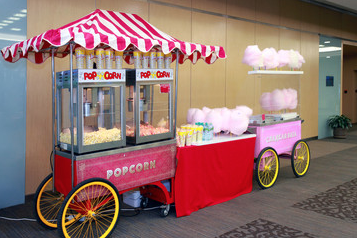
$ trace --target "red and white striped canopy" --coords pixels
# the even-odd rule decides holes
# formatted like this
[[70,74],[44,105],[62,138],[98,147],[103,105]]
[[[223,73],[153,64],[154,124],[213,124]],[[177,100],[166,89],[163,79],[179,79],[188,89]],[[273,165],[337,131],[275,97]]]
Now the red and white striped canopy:
[[[81,46],[87,49],[93,49],[97,47],[110,47],[115,50],[131,52],[135,48],[142,52],[148,52],[153,48],[157,48],[166,54],[178,49],[179,53],[179,63],[181,64],[187,59],[191,60],[194,64],[199,59],[203,59],[206,63],[210,64],[214,62],[219,58],[226,58],[226,54],[223,47],[198,44],[178,40],[161,31],[137,15],[125,13],[102,10],[97,9],[90,14],[82,18],[57,29],[49,30],[39,35],[25,41],[19,42],[7,47],[3,48],[1,52],[5,60],[11,62],[15,62],[21,58],[26,58],[32,62],[37,63],[42,63],[51,56],[51,49],[55,48],[55,57],[64,57],[69,54],[69,43],[74,42],[77,48]],[[130,63],[130,57],[125,57],[126,62]],[[173,61],[177,57],[173,55]]]

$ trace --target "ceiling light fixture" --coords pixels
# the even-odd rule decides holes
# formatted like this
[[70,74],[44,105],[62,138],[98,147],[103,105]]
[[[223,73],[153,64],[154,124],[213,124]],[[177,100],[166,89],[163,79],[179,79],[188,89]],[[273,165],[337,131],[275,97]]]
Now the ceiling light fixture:
[[0,23],[0,26],[8,26],[8,24],[4,23]]
[[19,12],[23,13],[27,13],[27,9],[23,9]]
[[8,23],[13,23],[13,21],[8,20],[4,20],[1,22]]
[[341,51],[341,47],[325,47],[323,48],[319,48],[319,52],[328,52],[337,51]]
[[326,44],[332,43],[329,41],[324,41],[325,45]]
[[19,28],[12,28],[9,30],[16,31],[21,31],[21,29]]
[[26,14],[21,13],[17,13],[12,16],[19,17],[26,17]]
[[8,17],[9,20],[20,20],[20,18],[18,17]]

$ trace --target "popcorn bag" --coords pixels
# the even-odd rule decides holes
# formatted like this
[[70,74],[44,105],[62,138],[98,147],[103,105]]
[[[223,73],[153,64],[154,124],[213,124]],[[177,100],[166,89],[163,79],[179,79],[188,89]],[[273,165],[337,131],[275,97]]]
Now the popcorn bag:
[[170,65],[172,61],[172,55],[170,52],[169,54],[165,54],[164,57],[164,62],[165,68],[168,68],[166,69],[170,68]]

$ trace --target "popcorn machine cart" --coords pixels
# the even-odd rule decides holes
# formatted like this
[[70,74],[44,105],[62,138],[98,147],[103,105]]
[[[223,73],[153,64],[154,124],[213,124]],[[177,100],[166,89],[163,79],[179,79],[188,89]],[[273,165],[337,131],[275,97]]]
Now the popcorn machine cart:
[[[6,61],[15,62],[21,58],[26,58],[35,63],[43,63],[48,57],[52,58],[52,108],[53,154],[54,159],[52,173],[45,178],[36,191],[34,208],[37,221],[44,227],[58,230],[60,237],[108,237],[117,225],[122,203],[120,195],[127,191],[138,188],[143,196],[140,206],[146,206],[149,197],[163,204],[160,211],[161,216],[167,216],[171,205],[174,201],[174,180],[176,165],[176,141],[175,134],[176,122],[178,65],[188,59],[195,63],[201,58],[208,64],[214,63],[218,58],[227,58],[222,47],[183,42],[168,35],[136,15],[97,9],[89,15],[55,30],[51,30],[27,40],[4,48],[1,53]],[[106,67],[102,67],[101,54],[97,55],[97,69],[92,67],[92,61],[87,61],[87,67],[82,66],[75,70],[73,62],[74,51],[81,47],[98,52],[115,50],[115,62],[123,60],[132,65],[139,52],[158,52],[158,63],[162,54],[172,55],[169,62],[176,61],[175,73],[168,65],[156,64],[142,70],[135,61],[136,69],[122,69],[120,63],[113,68],[113,60],[109,53],[106,57]],[[70,60],[69,70],[55,73],[54,57],[62,58],[68,55]],[[78,61],[83,56],[76,55]],[[169,182],[169,186],[163,182]]]

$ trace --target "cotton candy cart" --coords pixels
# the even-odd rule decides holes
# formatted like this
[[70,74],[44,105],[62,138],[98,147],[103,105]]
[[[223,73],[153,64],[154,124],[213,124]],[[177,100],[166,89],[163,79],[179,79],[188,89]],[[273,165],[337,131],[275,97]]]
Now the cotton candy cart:
[[[301,125],[303,121],[300,117],[300,100],[299,96],[300,88],[300,76],[304,73],[301,71],[284,71],[261,70],[257,71],[249,71],[248,75],[255,78],[256,85],[255,90],[255,106],[254,110],[260,114],[251,117],[248,132],[256,134],[256,141],[254,154],[255,160],[255,177],[257,182],[262,189],[266,189],[272,187],[275,183],[279,174],[280,162],[279,158],[291,160],[291,165],[294,175],[299,178],[303,176],[307,173],[310,162],[310,152],[308,144],[303,140],[301,140]],[[278,97],[290,91],[295,91],[295,103],[288,99],[284,106],[284,97]],[[268,93],[268,98],[266,92],[271,92],[271,97]],[[274,97],[279,98],[279,100],[273,100]],[[282,105],[278,105],[281,101]],[[295,104],[292,106],[287,104]]]
[[[136,15],[102,10],[96,10],[90,14],[58,29],[51,30],[23,42],[17,43],[3,49],[2,54],[6,61],[15,62],[21,58],[26,58],[35,63],[43,63],[48,57],[52,58],[52,110],[53,154],[52,173],[45,178],[36,191],[34,207],[35,215],[39,223],[47,228],[58,229],[60,237],[108,237],[116,227],[122,206],[121,194],[138,187],[144,198],[140,205],[146,207],[148,198],[164,203],[159,214],[166,216],[174,199],[174,179],[176,164],[176,141],[175,137],[177,97],[178,64],[188,59],[195,63],[200,58],[209,64],[214,63],[216,59],[226,57],[223,47],[196,44],[180,41],[162,32]],[[172,54],[171,62],[176,60],[175,74],[172,69],[159,65],[145,69],[96,68],[74,69],[74,51],[80,47],[89,50],[95,49],[100,52],[110,49],[118,52],[118,60],[123,59],[129,64],[135,63],[140,52],[156,51],[163,54]],[[69,55],[69,70],[55,73],[54,57],[62,58]],[[161,129],[154,127],[159,124]],[[81,57],[80,51],[77,56]]]

